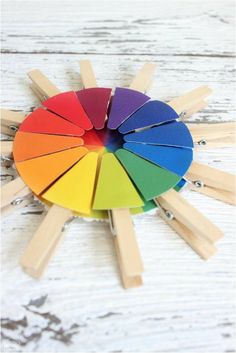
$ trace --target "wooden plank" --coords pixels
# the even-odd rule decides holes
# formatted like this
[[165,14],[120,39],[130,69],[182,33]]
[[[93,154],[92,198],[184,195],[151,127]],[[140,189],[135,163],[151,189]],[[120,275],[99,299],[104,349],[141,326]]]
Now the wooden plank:
[[[136,54],[140,56],[149,54],[155,57],[160,53],[166,57],[180,55],[184,65],[183,55],[190,56],[193,61],[197,55],[212,57],[213,55],[222,57],[222,60],[234,54],[232,46],[233,15],[234,11],[233,2],[228,1],[226,6],[222,6],[219,0],[214,7],[212,3],[200,2],[198,7],[195,0],[188,0],[188,7],[183,0],[179,2],[167,1],[147,1],[144,7],[142,1],[136,1],[129,4],[114,0],[112,7],[109,2],[104,0],[97,6],[93,6],[93,0],[81,0],[79,8],[76,0],[68,0],[66,11],[61,5],[56,8],[50,0],[45,7],[44,0],[39,0],[35,5],[31,5],[32,17],[28,17],[28,9],[23,5],[19,12],[18,1],[4,2],[3,10],[5,14],[3,33],[3,49],[8,52],[45,53],[55,53],[75,55],[96,54],[106,53],[107,56],[128,54],[132,55]],[[63,26],[54,26],[54,17],[49,18],[48,13],[55,14],[63,21]],[[13,12],[17,20],[17,25],[10,20]],[[216,38],[224,32],[224,43]],[[23,49],[19,37],[25,41]],[[79,22],[77,16],[83,14]],[[190,24],[186,27],[186,18]],[[32,27],[32,18],[35,22]],[[216,9],[213,17],[212,11]],[[199,71],[203,68],[199,67]]]

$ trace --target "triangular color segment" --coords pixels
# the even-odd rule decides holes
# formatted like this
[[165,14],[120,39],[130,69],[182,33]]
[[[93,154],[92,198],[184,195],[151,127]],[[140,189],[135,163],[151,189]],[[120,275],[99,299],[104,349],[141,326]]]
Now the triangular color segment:
[[98,158],[98,154],[94,152],[90,152],[77,163],[57,181],[42,195],[45,199],[51,202],[70,209],[80,213],[89,215],[91,212],[91,208],[93,196],[97,164]]
[[115,153],[142,195],[146,200],[150,200],[161,195],[163,193],[174,187],[178,183],[181,178],[175,174],[164,169],[152,163],[147,161],[124,149],[120,149]]
[[83,141],[80,137],[75,137],[55,135],[40,134],[18,131],[16,134],[14,139],[13,150],[14,161],[17,162],[22,161],[49,154],[76,147],[83,145]]
[[136,143],[126,143],[122,146],[128,150],[153,163],[158,165],[182,177],[187,171],[191,164],[193,157],[193,153],[192,149],[171,147],[163,146],[158,146],[148,145]]
[[108,125],[107,125],[109,129],[116,129],[132,114],[137,110],[143,106],[150,98],[146,95],[138,91],[126,88],[116,88],[114,95],[112,99],[111,107],[108,120]]
[[75,92],[72,91],[68,92],[64,92],[49,98],[42,103],[46,108],[78,126],[86,130],[90,130],[93,126],[91,122],[83,108]]
[[78,147],[71,149],[44,156],[39,157],[25,161],[16,163],[16,167],[20,175],[28,187],[37,195],[41,193],[59,177],[64,173],[79,160],[86,154],[89,153],[87,149],[83,147]]
[[145,127],[150,127],[175,120],[179,117],[175,110],[165,103],[157,100],[153,100],[148,102],[144,105],[140,109],[130,116],[128,120],[125,121],[119,129],[119,132],[123,134]]
[[93,88],[90,88],[81,90],[77,92],[76,93],[79,100],[92,123],[95,129],[102,129],[104,126],[108,107],[112,90],[109,88],[104,88],[97,87]]
[[124,136],[124,141],[129,142],[142,143],[156,145],[164,145],[169,146],[189,148],[193,148],[193,141],[190,133],[186,125],[182,122],[177,122],[175,121],[170,123],[161,125],[142,131],[134,133],[129,134]]
[[81,136],[84,134],[84,130],[81,128],[58,116],[46,110],[41,108],[37,108],[36,110],[26,117],[26,118],[20,126],[19,131],[32,132],[36,133],[49,134],[58,135]]
[[138,207],[143,206],[143,202],[123,167],[112,153],[108,153],[103,156],[101,163],[96,191],[95,195],[95,199],[93,205],[93,209],[104,210],[108,210],[116,208],[127,208]]

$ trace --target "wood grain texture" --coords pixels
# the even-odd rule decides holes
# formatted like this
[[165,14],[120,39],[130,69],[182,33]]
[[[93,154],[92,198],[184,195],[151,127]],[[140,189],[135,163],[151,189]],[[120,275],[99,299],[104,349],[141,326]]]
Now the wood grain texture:
[[[212,353],[235,352],[234,324],[235,320],[234,291],[235,228],[233,207],[185,189],[183,196],[225,232],[225,237],[217,244],[218,253],[207,262],[202,261],[157,215],[149,214],[134,217],[137,237],[145,267],[143,278],[144,286],[126,291],[121,288],[113,240],[108,224],[104,222],[90,222],[77,218],[71,225],[44,278],[38,282],[24,274],[18,264],[19,258],[44,216],[42,205],[35,203],[2,221],[2,333],[3,337],[1,351],[10,352],[131,352]],[[40,103],[29,87],[28,71],[37,68],[47,75],[60,90],[79,89],[82,85],[79,73],[79,60],[88,58],[92,61],[99,87],[128,86],[144,62],[151,61],[158,65],[153,85],[149,92],[152,97],[167,101],[200,85],[207,85],[214,90],[206,109],[187,120],[193,122],[221,122],[234,120],[235,111],[234,92],[234,1],[177,0],[115,1],[70,0],[63,2],[50,0],[44,1],[11,0],[2,2],[3,17],[2,68],[2,107],[28,112]],[[198,148],[196,159],[211,166],[230,172],[235,172],[235,151],[231,148],[205,150]],[[11,180],[16,172],[11,168],[3,168],[1,177],[4,183]]]

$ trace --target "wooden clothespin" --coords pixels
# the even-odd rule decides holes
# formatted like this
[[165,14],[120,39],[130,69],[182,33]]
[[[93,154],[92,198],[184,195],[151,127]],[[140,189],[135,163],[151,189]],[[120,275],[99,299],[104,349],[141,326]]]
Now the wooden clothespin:
[[80,68],[80,74],[84,88],[90,88],[97,87],[97,83],[91,62],[88,60],[82,60],[79,62]]
[[202,108],[205,104],[204,99],[212,93],[212,91],[209,87],[205,86],[201,86],[187,93],[168,102],[168,106],[169,105],[180,115],[184,117],[186,113],[187,115],[191,114],[191,108],[193,112]]
[[4,134],[11,136],[14,136],[16,131],[17,131],[20,124],[21,124],[25,117],[25,114],[20,112],[16,112],[5,109],[1,109],[1,133]]
[[202,124],[188,123],[187,125],[189,129],[192,136],[194,142],[197,146],[212,147],[228,147],[235,146],[236,138],[235,136],[236,132],[236,122],[230,122],[228,123],[224,123]]
[[[122,209],[113,209],[108,211],[109,218],[111,231],[114,236],[114,240],[122,281],[125,288],[129,288],[138,286],[142,285],[142,278],[140,274],[143,270],[142,260],[141,259],[136,239],[131,216],[130,215],[129,209],[124,208]],[[82,80],[84,88],[88,89],[89,88],[97,87],[96,79],[90,61],[85,60],[80,62],[80,73]]]
[[[133,265],[137,268],[139,268],[139,272],[130,276],[125,267],[125,259],[129,259],[130,254],[126,253],[122,258],[121,246],[125,249],[133,249],[134,253],[139,254],[133,226],[132,221],[130,214],[129,209],[119,209],[117,210],[111,210],[113,211],[108,213],[111,221],[111,228],[114,235],[120,233],[124,235],[128,232],[132,235],[133,243],[128,248],[128,244],[126,242],[127,240],[124,236],[123,244],[119,245],[117,236],[114,237],[115,246],[117,251],[117,256],[120,268],[121,276],[123,282],[124,288],[130,288],[139,286],[143,284],[142,278],[140,274],[143,270],[142,263],[140,260],[140,256],[136,256],[136,264],[134,256],[132,257]],[[133,80],[129,87],[131,89],[139,91],[143,93],[147,91],[151,84],[156,68],[156,64],[152,63],[145,63]]]
[[212,256],[216,251],[214,243],[224,235],[219,228],[212,223],[200,212],[182,197],[178,192],[172,189],[154,200],[156,203],[160,210],[160,214],[165,221],[190,245],[195,252],[205,260]]
[[26,273],[35,278],[39,278],[42,276],[58,246],[62,240],[68,225],[74,217],[73,212],[69,210],[53,204],[50,208],[47,214],[37,230],[34,235],[23,254],[20,260],[20,264],[23,268]]
[[4,217],[10,214],[16,210],[25,206],[33,202],[33,197],[32,193],[29,188],[28,188],[20,177],[19,177],[1,187],[1,213],[2,217]]
[[60,90],[38,69],[36,69],[29,72],[28,75],[32,82],[31,87],[36,94],[39,98],[40,100],[44,100],[60,93]]
[[[139,254],[139,250],[135,235],[133,224],[128,209],[116,209],[118,210],[108,211],[108,212],[112,234],[114,235],[114,241],[120,272],[121,277],[124,288],[129,288],[141,286],[143,283],[142,278],[140,274],[143,270],[141,259]],[[122,224],[119,220],[123,217],[124,221]],[[127,234],[132,235],[132,236],[127,237]],[[120,238],[124,235],[124,239]],[[138,254],[138,256],[135,255]]]
[[190,117],[194,114],[204,109],[208,106],[208,102],[203,100],[204,101],[200,101],[192,106],[188,109],[186,110],[184,116],[184,120],[188,119]]
[[235,175],[210,167],[206,165],[195,162],[193,162],[190,167],[185,177],[189,182],[189,187],[193,190],[199,192],[208,196],[222,201],[231,204],[236,204],[236,193],[235,189],[236,185],[236,179]]
[[129,87],[131,89],[133,89],[144,93],[145,92],[147,91],[151,84],[153,80],[155,69],[156,71],[156,64],[152,63],[145,63],[138,73],[134,78],[132,82]]
[[129,288],[136,287],[142,285],[142,279],[141,274],[143,271],[143,266],[141,257],[138,245],[135,234],[134,227],[130,213],[129,209],[125,208],[121,209],[115,209],[108,211],[110,223],[111,230],[114,237],[114,242],[117,253],[117,257],[119,265],[121,277],[123,284],[125,288]]
[[93,209],[98,210],[108,210],[111,231],[114,236],[116,248],[119,254],[117,254],[119,261],[121,276],[123,280],[123,284],[125,288],[141,285],[142,281],[140,276],[143,271],[143,266],[142,261],[134,231],[133,224],[129,209],[142,206],[143,202],[125,171],[116,158],[113,153],[107,153],[103,155],[100,167],[95,195],[93,205]]
[[[109,214],[111,220],[111,224],[115,225],[110,228],[113,229],[113,233],[117,233],[120,232],[125,234],[127,226],[127,231],[129,230],[130,234],[133,234],[133,240],[134,242],[132,247],[128,247],[126,243],[126,237],[124,240],[123,247],[131,248],[138,254],[138,248],[136,244],[134,229],[132,224],[132,220],[128,209],[119,209],[111,211]],[[136,258],[138,263],[134,264],[136,268],[140,267],[139,273],[133,274],[132,276],[126,271],[124,263],[126,257],[127,260],[129,255],[127,254],[122,257],[120,247],[118,243],[118,238],[114,236],[115,245],[117,252],[118,261],[120,266],[121,277],[125,288],[130,288],[139,286],[143,284],[142,278],[140,274],[142,271],[142,263],[138,260],[138,256]],[[129,88],[135,90],[142,92],[146,92],[150,86],[150,85],[153,80],[153,76],[155,72],[156,68],[156,64],[152,63],[145,63],[134,78]]]

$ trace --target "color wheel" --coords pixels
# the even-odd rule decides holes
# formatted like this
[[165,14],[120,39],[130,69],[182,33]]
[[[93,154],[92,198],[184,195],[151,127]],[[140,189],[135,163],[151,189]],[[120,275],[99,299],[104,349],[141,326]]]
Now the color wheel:
[[185,183],[184,176],[191,164],[193,157],[193,143],[191,135],[186,125],[178,120],[179,116],[168,104],[156,100],[152,100],[147,95],[128,88],[116,88],[114,94],[111,99],[111,89],[95,87],[78,91],[61,93],[48,99],[42,103],[43,107],[38,108],[26,117],[15,136],[13,150],[13,154],[17,169],[22,179],[35,195],[42,200],[65,207],[84,217],[107,218],[107,210],[118,208],[130,208],[132,214],[142,213],[157,207],[152,200],[172,188],[179,190]]

